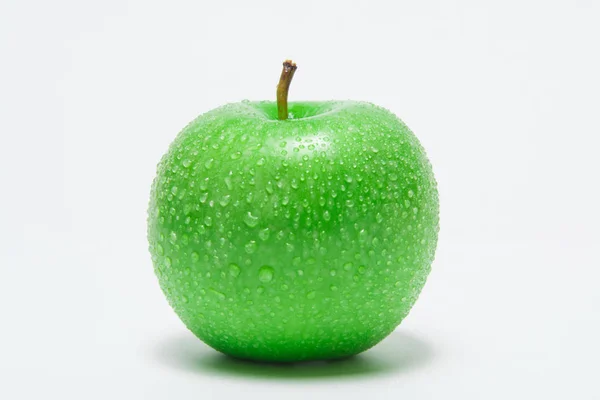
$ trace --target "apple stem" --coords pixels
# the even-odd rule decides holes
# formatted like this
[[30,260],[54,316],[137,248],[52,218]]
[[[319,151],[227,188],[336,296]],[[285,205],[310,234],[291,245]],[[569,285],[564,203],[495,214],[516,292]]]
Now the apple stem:
[[278,86],[277,87],[277,97],[278,119],[281,120],[286,120],[288,117],[288,95],[289,87],[295,72],[297,68],[296,64],[290,60],[285,60],[283,63],[283,67]]

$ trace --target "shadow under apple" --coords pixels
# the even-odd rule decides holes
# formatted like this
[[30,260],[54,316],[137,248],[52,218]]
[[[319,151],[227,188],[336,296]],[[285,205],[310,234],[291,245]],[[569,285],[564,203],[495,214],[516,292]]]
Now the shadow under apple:
[[338,360],[291,363],[262,363],[236,359],[217,352],[204,344],[190,333],[176,337],[168,338],[154,346],[152,354],[156,361],[166,366],[187,372],[236,376],[254,378],[306,379],[351,377],[377,375],[412,371],[432,362],[434,358],[434,351],[430,343],[411,334],[396,331],[376,346],[369,350],[356,356]]

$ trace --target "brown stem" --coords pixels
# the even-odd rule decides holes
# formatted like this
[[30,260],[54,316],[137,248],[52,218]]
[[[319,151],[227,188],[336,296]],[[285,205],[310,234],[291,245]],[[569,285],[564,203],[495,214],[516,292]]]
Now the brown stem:
[[295,72],[297,68],[296,64],[289,60],[285,60],[283,63],[283,67],[279,83],[277,87],[277,97],[278,119],[281,120],[286,120],[288,117],[288,95],[289,87]]

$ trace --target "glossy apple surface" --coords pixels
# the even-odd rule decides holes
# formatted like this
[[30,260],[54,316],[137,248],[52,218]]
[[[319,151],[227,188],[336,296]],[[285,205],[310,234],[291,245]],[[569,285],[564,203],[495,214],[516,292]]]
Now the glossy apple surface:
[[438,229],[438,196],[432,168],[418,139],[393,113],[368,103],[346,101],[290,103],[291,120],[279,121],[275,102],[244,102],[223,106],[198,117],[179,134],[159,164],[151,193],[148,223],[148,235],[155,272],[171,306],[189,329],[210,346],[228,355],[255,360],[290,361],[339,358],[355,354],[374,346],[394,330],[411,309],[428,277],[436,246]]

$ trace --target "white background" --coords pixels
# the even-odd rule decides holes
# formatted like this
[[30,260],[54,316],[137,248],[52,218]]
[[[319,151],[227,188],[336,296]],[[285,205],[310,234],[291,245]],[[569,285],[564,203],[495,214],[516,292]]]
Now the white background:
[[[290,399],[322,398],[419,399],[599,399],[600,313],[598,148],[600,144],[600,4],[593,0],[549,1],[258,1],[31,1],[1,0],[0,5],[0,393],[2,399],[194,399],[225,398]],[[179,130],[197,115],[230,101],[272,99],[283,59],[290,57],[299,64],[289,99],[350,99],[371,101],[393,110],[412,128],[427,150],[440,185],[441,227],[439,246],[432,274],[414,310],[392,336],[364,355],[342,363],[276,367],[233,362],[209,349],[189,334],[165,302],[153,274],[145,236],[146,202],[157,162]]]

